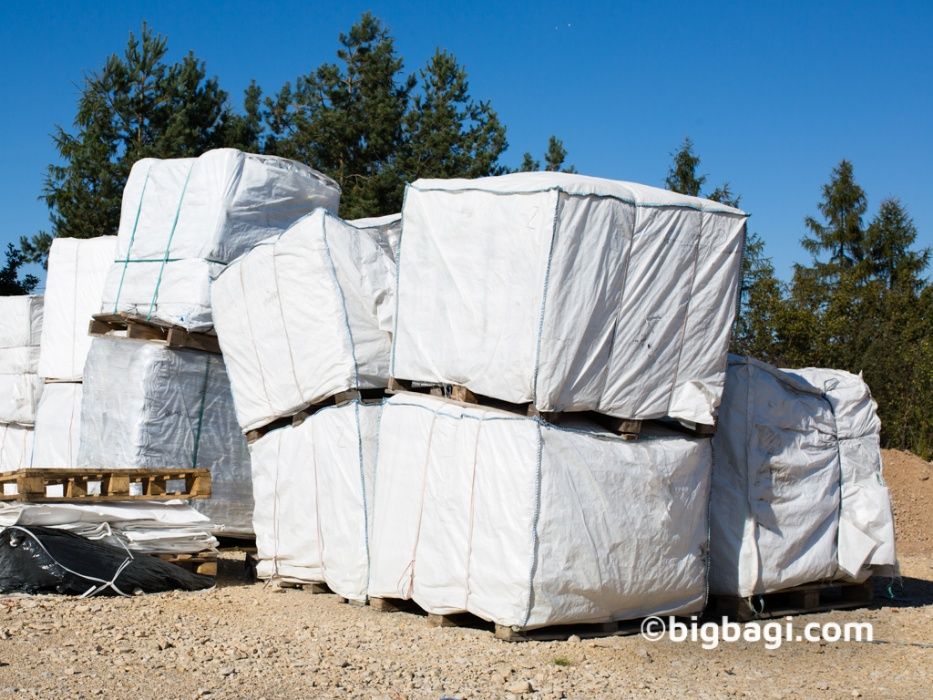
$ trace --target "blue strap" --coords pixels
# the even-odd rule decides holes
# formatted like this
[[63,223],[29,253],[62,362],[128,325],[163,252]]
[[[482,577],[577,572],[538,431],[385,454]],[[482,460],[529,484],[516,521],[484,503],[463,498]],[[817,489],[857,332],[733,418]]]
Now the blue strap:
[[151,320],[155,307],[157,301],[165,266],[169,259],[169,255],[171,246],[176,229],[183,201],[194,165],[195,161],[193,161],[187,173],[177,206],[172,226],[167,242],[163,259],[160,268],[147,316],[147,320]]

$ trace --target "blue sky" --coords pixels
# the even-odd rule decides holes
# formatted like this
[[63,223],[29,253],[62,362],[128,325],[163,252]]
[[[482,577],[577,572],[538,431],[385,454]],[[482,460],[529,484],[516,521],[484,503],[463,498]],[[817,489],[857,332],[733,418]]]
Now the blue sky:
[[571,161],[582,173],[662,185],[672,152],[687,134],[695,141],[710,188],[727,179],[752,215],[751,228],[763,236],[780,275],[788,277],[793,263],[809,259],[799,245],[805,215],[815,214],[821,186],[839,159],[850,158],[873,213],[881,199],[896,195],[906,205],[920,232],[920,245],[933,246],[933,199],[929,174],[933,151],[933,2],[714,3],[536,2],[532,3],[310,2],[127,2],[4,3],[0,13],[1,84],[9,106],[0,112],[5,167],[0,172],[1,244],[49,226],[47,208],[38,199],[47,165],[57,157],[50,136],[55,124],[71,125],[82,75],[99,68],[109,54],[122,51],[128,35],[144,19],[167,37],[173,60],[193,49],[239,106],[243,89],[254,77],[268,94],[334,56],[338,36],[369,8],[389,26],[409,72],[420,68],[438,46],[452,51],[469,72],[473,96],[490,100],[509,130],[506,163],[517,164],[526,149],[540,157],[550,133],[563,138]]

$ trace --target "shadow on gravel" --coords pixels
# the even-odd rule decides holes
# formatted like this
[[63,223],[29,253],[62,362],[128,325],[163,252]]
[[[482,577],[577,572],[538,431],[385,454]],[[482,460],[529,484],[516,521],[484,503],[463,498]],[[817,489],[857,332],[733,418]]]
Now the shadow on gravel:
[[933,605],[933,581],[929,580],[910,577],[903,577],[898,579],[883,579],[875,582],[875,591],[874,606],[893,607],[923,607]]

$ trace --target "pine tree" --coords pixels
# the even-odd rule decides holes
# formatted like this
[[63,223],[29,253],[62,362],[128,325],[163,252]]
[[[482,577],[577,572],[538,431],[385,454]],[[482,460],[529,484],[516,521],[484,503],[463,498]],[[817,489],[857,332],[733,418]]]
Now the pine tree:
[[0,296],[22,295],[31,293],[38,284],[39,279],[30,273],[20,277],[20,269],[27,261],[23,253],[14,247],[13,243],[8,243],[5,263],[0,269]]
[[[823,186],[823,198],[818,207],[826,222],[821,223],[813,217],[806,217],[805,224],[812,235],[803,238],[801,242],[805,249],[813,255],[818,276],[827,281],[835,281],[840,273],[860,263],[865,258],[865,232],[863,226],[863,216],[867,208],[867,202],[864,190],[854,181],[854,168],[848,160],[842,160],[832,171],[830,182]],[[819,254],[829,253],[829,261],[818,261]]]
[[765,242],[759,235],[752,233],[747,235],[743,260],[740,288],[739,306],[730,350],[735,353],[752,356],[768,362],[780,362],[783,356],[780,342],[779,329],[782,317],[783,291],[781,283],[777,278],[771,259],[765,256]]
[[143,23],[139,37],[131,33],[123,55],[110,55],[101,70],[85,77],[72,133],[58,126],[53,137],[61,162],[48,167],[43,196],[49,207],[52,230],[20,241],[27,258],[43,263],[53,236],[87,238],[117,232],[122,193],[131,165],[140,158],[194,156],[220,145],[249,146],[249,140],[237,142],[246,122],[231,111],[216,78],[207,78],[204,64],[190,53],[177,63],[166,63],[167,41]]
[[367,11],[347,34],[340,34],[339,64],[326,63],[308,75],[298,78],[293,88],[288,82],[274,98],[266,100],[266,116],[270,134],[266,141],[266,151],[304,162],[334,178],[342,187],[341,214],[344,218],[381,215],[398,211],[401,204],[401,177],[397,160],[404,141],[403,125],[411,94],[416,82],[414,76],[402,77],[403,62],[396,52],[393,39],[380,21]]
[[887,199],[881,203],[878,213],[869,225],[865,244],[868,267],[867,272],[880,281],[890,291],[897,289],[918,291],[924,282],[920,276],[929,263],[930,255],[929,248],[918,251],[910,250],[916,241],[917,233],[915,225],[899,201],[895,199]]
[[677,151],[671,154],[673,161],[665,181],[667,189],[675,192],[692,196],[700,196],[700,192],[707,178],[705,175],[697,175],[700,159],[693,151],[694,145],[690,137],[686,137]]
[[[576,168],[572,165],[565,166],[567,151],[563,144],[562,140],[553,135],[549,137],[548,146],[544,156],[544,171],[556,172],[577,173]],[[529,172],[542,170],[541,162],[535,159],[530,152],[524,152],[521,164],[514,172]]]
[[405,181],[412,181],[420,177],[471,178],[497,174],[503,171],[497,160],[507,146],[505,128],[488,102],[477,102],[470,95],[466,72],[449,52],[438,50],[420,74],[422,87],[405,118],[405,140],[400,166],[401,173]]

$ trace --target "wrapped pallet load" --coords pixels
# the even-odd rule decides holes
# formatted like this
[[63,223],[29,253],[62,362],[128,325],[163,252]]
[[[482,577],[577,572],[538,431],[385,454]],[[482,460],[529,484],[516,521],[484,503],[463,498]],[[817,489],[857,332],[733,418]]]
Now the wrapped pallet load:
[[37,374],[43,319],[43,297],[32,295],[0,296],[0,423],[15,424],[26,426],[33,425],[43,383]]
[[575,426],[557,426],[511,413],[418,394],[397,394],[385,402],[380,428],[372,533],[371,597],[411,598],[430,613],[449,614],[466,611],[503,626],[529,629],[560,624],[612,622],[657,614],[688,614],[702,610],[706,597],[707,514],[711,463],[710,440],[689,438],[666,432],[645,435],[637,442],[627,442],[584,421]]
[[318,208],[279,237],[258,246],[228,266],[212,285],[212,303],[216,330],[230,376],[240,427],[246,432],[347,390],[385,387],[388,380],[395,270],[389,233],[382,227],[357,228]]
[[85,360],[91,340],[87,329],[92,316],[100,311],[101,301],[108,272],[113,265],[117,240],[116,236],[101,236],[92,239],[54,238],[49,252],[44,314],[38,374],[46,380],[78,382],[82,379]]
[[78,449],[81,430],[81,412],[83,383],[77,382],[56,382],[45,384],[38,406],[34,431],[34,445],[30,466],[40,468],[69,468],[78,466]]
[[259,242],[282,231],[318,206],[336,212],[341,191],[334,181],[304,165],[281,158],[244,153],[234,149],[216,149],[195,158],[138,160],[131,170],[123,196],[116,259],[108,273],[101,310],[105,313],[125,312],[148,319],[176,325],[192,331],[206,331],[212,327],[209,284],[225,265]]
[[337,594],[352,600],[366,600],[369,573],[372,495],[379,421],[382,413],[381,402],[372,404],[355,401],[343,405],[321,409],[296,426],[288,426],[271,431],[250,445],[255,505],[254,524],[258,559],[257,572],[258,578],[297,583],[325,583]]
[[237,424],[229,383],[221,356],[192,350],[171,349],[152,342],[120,338],[94,338],[87,357],[81,414],[81,432],[77,464],[82,467],[116,467],[209,468],[212,476],[212,495],[210,499],[193,501],[193,506],[209,516],[221,535],[247,535],[251,533],[252,501],[249,459],[245,440]]
[[33,427],[13,424],[0,423],[0,471],[13,471],[30,467],[33,447]]
[[880,425],[868,387],[860,377],[843,371],[822,369],[782,370],[751,358],[730,356],[726,388],[720,412],[720,423],[713,442],[714,464],[711,504],[711,593],[738,598],[770,593],[800,585],[834,580],[863,581],[873,573],[890,574],[896,567],[893,521],[889,495],[882,479],[879,439]]
[[473,180],[418,180],[407,188],[403,213],[392,372],[396,379],[463,385],[476,394],[519,404],[531,403],[540,411],[592,411],[632,420],[670,417],[699,424],[712,424],[721,397],[743,251],[746,214],[726,205],[640,185],[570,174],[550,173],[519,173]]

